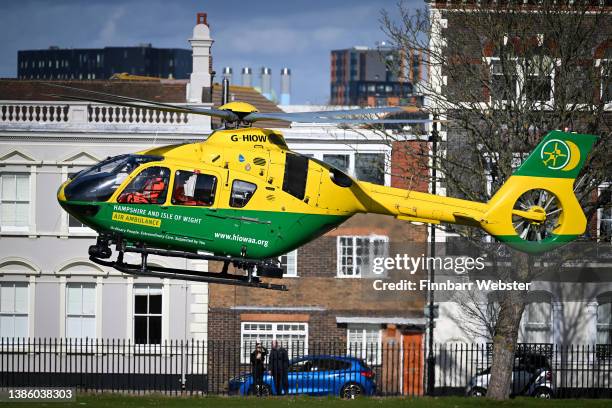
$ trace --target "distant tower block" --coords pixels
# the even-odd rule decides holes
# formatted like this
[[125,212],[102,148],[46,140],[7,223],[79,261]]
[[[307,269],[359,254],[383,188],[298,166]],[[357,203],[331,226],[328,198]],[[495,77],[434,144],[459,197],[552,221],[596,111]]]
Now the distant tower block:
[[262,67],[261,72],[261,91],[262,95],[266,97],[267,99],[272,100],[271,74],[271,69],[267,67]]
[[280,96],[280,105],[290,105],[291,83],[291,72],[289,68],[286,67],[281,69],[281,73]]
[[233,71],[231,67],[224,67],[222,73],[222,79],[227,79],[230,84],[233,83]]
[[249,67],[246,67],[242,68],[242,75],[241,73],[242,79],[241,78],[242,83],[242,86],[248,87],[252,87],[252,69]]

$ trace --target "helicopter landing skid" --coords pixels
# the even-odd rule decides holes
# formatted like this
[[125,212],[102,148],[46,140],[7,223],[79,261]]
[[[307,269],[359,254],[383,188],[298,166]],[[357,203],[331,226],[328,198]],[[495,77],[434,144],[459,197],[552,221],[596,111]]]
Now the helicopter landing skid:
[[[239,258],[228,258],[212,255],[200,255],[183,253],[184,257],[219,261],[223,261],[223,269],[221,273],[207,272],[170,268],[147,264],[147,255],[152,254],[156,254],[177,257],[181,255],[176,251],[168,251],[152,249],[132,248],[126,248],[124,252],[136,252],[141,253],[142,261],[141,265],[135,264],[130,264],[123,261],[123,252],[121,252],[115,261],[101,259],[94,255],[90,255],[90,260],[97,264],[113,268],[121,272],[135,276],[143,276],[160,278],[177,279],[190,281],[252,287],[274,290],[287,291],[286,285],[269,283],[260,281],[259,277],[253,276],[252,272],[254,266],[261,266],[263,271],[271,267],[261,262],[245,262],[245,259]],[[247,270],[248,275],[237,275],[226,273],[230,262],[233,262],[242,268]]]

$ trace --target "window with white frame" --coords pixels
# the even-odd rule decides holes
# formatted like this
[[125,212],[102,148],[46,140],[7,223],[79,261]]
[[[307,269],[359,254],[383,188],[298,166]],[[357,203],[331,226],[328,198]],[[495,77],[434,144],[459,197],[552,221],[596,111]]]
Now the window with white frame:
[[[65,213],[68,218],[68,229],[69,233],[94,233],[95,231],[84,224],[72,215]],[[68,178],[73,178],[79,171],[68,173]]]
[[498,57],[491,57],[486,59],[490,72],[491,83],[490,84],[490,97],[492,102],[498,102],[515,101],[519,94],[523,100],[535,103],[543,103],[550,102],[553,94],[554,68],[555,67],[553,59],[545,55],[538,55],[528,59],[522,59],[514,57],[502,59]]
[[385,153],[355,153],[355,177],[359,180],[370,182],[376,184],[385,185]]
[[553,62],[550,57],[543,55],[524,60],[522,70],[524,85],[524,95],[527,101],[534,102],[549,102],[552,97],[553,71]]
[[140,284],[134,286],[134,303],[133,332],[135,344],[161,344],[162,334],[162,285],[157,285]]
[[241,359],[242,363],[250,363],[250,353],[255,349],[256,343],[260,343],[270,351],[273,340],[277,340],[287,351],[290,359],[296,357],[308,354],[308,323],[302,322],[243,322],[241,325]]
[[490,94],[491,100],[499,102],[515,100],[519,78],[518,75],[516,61],[515,59],[507,59],[502,62],[500,58],[494,57],[489,59],[489,61],[491,76]]
[[323,154],[323,161],[328,164],[344,172],[348,172],[350,167],[350,155],[346,154]]
[[387,256],[388,250],[388,237],[382,236],[376,236],[339,236],[337,240],[338,268],[337,273],[339,277],[360,277],[370,270],[374,258]]
[[286,254],[279,257],[280,266],[283,270],[283,277],[298,277],[297,270],[297,250],[289,252]]
[[22,173],[4,173],[0,175],[0,229],[3,231],[27,231],[29,226],[30,200],[30,174]]
[[545,292],[535,292],[529,294],[528,302],[526,306],[524,315],[525,319],[525,337],[524,342],[531,343],[551,343],[552,316],[551,295]]
[[597,344],[605,344],[609,345],[612,344],[612,292],[607,292],[597,297],[598,306],[597,307]]
[[66,323],[65,328],[67,338],[96,338],[96,288],[95,284],[77,283],[70,283],[66,285]]
[[347,355],[363,359],[369,365],[377,365],[381,364],[381,330],[379,325],[369,324],[365,324],[357,325],[349,324],[347,328]]
[[2,282],[0,285],[0,338],[23,338],[28,337],[28,283],[14,282]]

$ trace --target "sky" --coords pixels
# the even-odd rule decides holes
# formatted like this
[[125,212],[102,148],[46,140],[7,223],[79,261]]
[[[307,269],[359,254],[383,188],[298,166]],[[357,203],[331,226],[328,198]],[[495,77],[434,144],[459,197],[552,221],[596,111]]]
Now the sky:
[[[254,69],[254,86],[259,84],[258,74],[262,66],[271,67],[273,87],[278,94],[281,67],[290,67],[292,74],[292,104],[323,104],[329,100],[330,51],[360,45],[375,46],[376,42],[386,40],[380,26],[380,12],[384,9],[392,13],[396,12],[398,0],[261,0],[257,1],[219,0],[46,0],[0,0],[0,77],[15,77],[17,68],[17,51],[25,49],[45,49],[52,45],[64,48],[91,48],[109,46],[133,46],[149,42],[155,47],[189,48],[188,39],[191,35],[197,12],[206,12],[214,41],[212,52],[215,72],[221,73],[223,66],[232,66],[234,73],[234,82],[239,84],[241,67],[248,66]],[[424,0],[404,0],[410,7],[424,7]]]

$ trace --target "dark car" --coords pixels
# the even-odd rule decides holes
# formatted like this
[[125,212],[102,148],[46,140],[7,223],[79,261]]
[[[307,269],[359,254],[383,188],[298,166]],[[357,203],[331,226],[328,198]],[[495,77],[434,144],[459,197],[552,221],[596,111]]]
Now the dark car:
[[[553,397],[555,389],[550,362],[546,356],[535,353],[527,353],[516,356],[512,373],[512,379],[510,395],[515,396],[519,395],[526,396],[531,396],[548,399]],[[487,390],[490,379],[491,367],[488,367],[471,378],[466,388],[466,395],[471,396],[479,397],[486,395]]]
[[[289,362],[288,381],[288,394],[293,395],[301,394],[316,395],[336,395],[346,398],[354,398],[364,395],[372,395],[376,392],[375,374],[362,360],[352,357],[324,355],[306,356],[294,359]],[[233,378],[229,382],[230,393],[238,393],[242,395],[252,395],[256,393],[253,377],[250,373]],[[262,388],[259,392],[263,395],[278,395],[273,379],[269,371],[265,371]]]

